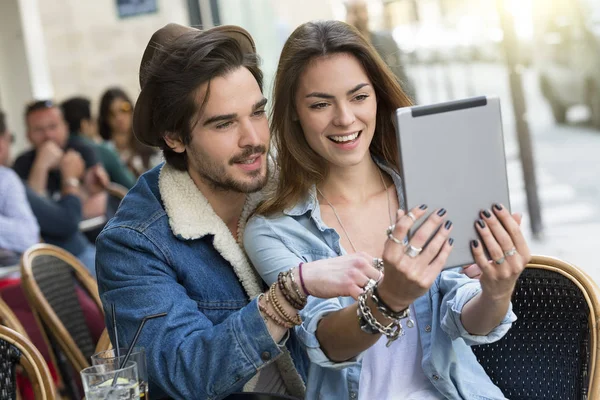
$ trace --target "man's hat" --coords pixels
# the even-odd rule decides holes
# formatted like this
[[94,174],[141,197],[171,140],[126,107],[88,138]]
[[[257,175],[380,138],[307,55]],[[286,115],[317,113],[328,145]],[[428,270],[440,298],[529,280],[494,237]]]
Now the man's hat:
[[137,139],[144,144],[151,146],[158,146],[160,143],[160,137],[156,137],[152,129],[151,102],[155,95],[153,86],[146,87],[146,81],[144,72],[144,68],[147,62],[151,60],[155,53],[156,49],[163,49],[171,42],[183,35],[189,32],[193,32],[205,34],[211,32],[220,32],[237,41],[244,53],[249,53],[254,54],[256,50],[254,42],[249,33],[241,27],[229,25],[225,25],[219,26],[203,31],[173,23],[170,23],[157,31],[153,34],[145,50],[141,61],[139,78],[140,82],[141,92],[135,105],[133,116],[133,131]]

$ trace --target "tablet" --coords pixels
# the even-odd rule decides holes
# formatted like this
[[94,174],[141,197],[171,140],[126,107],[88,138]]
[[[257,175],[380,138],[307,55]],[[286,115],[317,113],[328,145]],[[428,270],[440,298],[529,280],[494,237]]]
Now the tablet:
[[[509,194],[500,105],[499,98],[491,96],[482,96],[430,105],[399,108],[396,113],[396,122],[401,172],[404,185],[403,190],[407,208],[410,209],[421,204],[427,204],[431,212],[438,208],[445,208],[447,212],[446,218],[453,222],[454,248],[447,261],[445,269],[474,262],[470,247],[471,240],[479,238],[474,224],[483,209],[490,209],[494,203],[501,203],[510,210]],[[412,227],[409,237],[426,220],[425,216]]]

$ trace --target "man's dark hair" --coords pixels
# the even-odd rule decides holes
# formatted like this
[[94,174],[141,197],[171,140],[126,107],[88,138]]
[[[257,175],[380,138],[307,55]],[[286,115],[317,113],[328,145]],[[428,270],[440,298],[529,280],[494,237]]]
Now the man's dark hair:
[[210,81],[214,78],[223,76],[241,67],[247,68],[253,74],[262,92],[263,88],[263,75],[258,65],[260,60],[256,54],[245,54],[237,41],[220,32],[199,33],[190,32],[182,35],[167,46],[157,51],[155,56],[143,67],[142,74],[143,90],[151,90],[153,93],[151,106],[152,134],[161,138],[160,143],[166,162],[180,170],[187,170],[187,154],[174,152],[164,141],[166,134],[175,134],[186,146],[191,140],[191,132],[199,116],[196,98],[197,89],[204,83],[208,83],[206,94],[199,110],[203,110],[210,94]]
[[63,102],[61,106],[64,118],[68,125],[71,134],[79,134],[80,132],[81,122],[85,120],[91,120],[91,103],[89,99],[82,97],[72,97]]
[[5,115],[1,110],[0,112],[0,136],[2,136],[7,132],[7,128],[5,119]]

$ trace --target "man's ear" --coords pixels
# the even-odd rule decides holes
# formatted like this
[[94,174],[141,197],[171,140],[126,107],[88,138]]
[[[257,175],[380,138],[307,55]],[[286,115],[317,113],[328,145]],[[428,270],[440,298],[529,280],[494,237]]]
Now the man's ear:
[[173,132],[167,132],[164,137],[165,142],[169,148],[173,151],[177,153],[182,153],[186,151],[185,146],[184,144],[177,133]]

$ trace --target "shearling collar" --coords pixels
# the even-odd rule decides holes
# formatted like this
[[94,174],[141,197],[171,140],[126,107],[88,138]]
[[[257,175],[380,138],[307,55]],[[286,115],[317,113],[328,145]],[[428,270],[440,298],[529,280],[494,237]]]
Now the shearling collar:
[[[187,172],[178,170],[165,163],[160,172],[159,179],[159,189],[171,229],[174,235],[183,240],[195,240],[207,235],[214,235],[213,246],[232,266],[239,280],[251,300],[263,292],[261,278],[249,262],[242,245],[243,233],[248,219],[263,199],[269,189],[248,195],[239,220],[237,240],[233,236],[223,220],[217,216],[207,199],[197,187]],[[275,360],[289,393],[298,397],[304,397],[305,389],[304,383],[295,368],[290,354],[286,349],[282,355]],[[244,387],[244,391],[253,391],[258,380],[258,373]],[[270,183],[276,183],[273,176]]]
[[192,240],[201,238],[207,235],[213,235],[215,248],[232,266],[250,299],[262,293],[262,280],[250,263],[242,249],[241,242],[246,221],[263,198],[262,191],[248,195],[238,226],[238,239],[234,238],[230,231],[222,219],[217,216],[207,199],[197,187],[187,172],[177,170],[166,163],[161,170],[159,178],[159,189],[172,232],[177,237],[183,240]]

